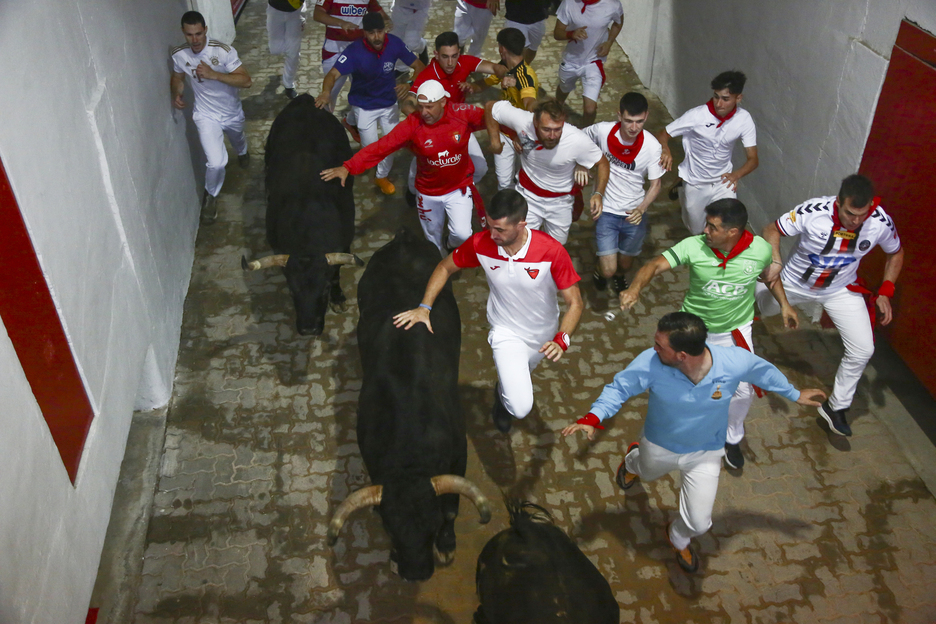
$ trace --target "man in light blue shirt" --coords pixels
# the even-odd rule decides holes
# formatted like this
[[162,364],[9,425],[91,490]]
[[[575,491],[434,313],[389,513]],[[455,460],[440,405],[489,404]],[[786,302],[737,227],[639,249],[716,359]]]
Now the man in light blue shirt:
[[707,331],[705,324],[699,317],[687,312],[675,312],[660,318],[653,347],[640,354],[606,386],[586,416],[563,430],[564,437],[583,429],[591,440],[601,421],[614,415],[629,398],[649,389],[647,415],[641,440],[630,445],[616,476],[617,483],[626,491],[640,478],[651,481],[674,470],[681,472],[680,518],[669,524],[667,534],[680,566],[688,572],[698,571],[699,557],[690,544],[691,538],[709,531],[726,437],[729,403],[739,383],[747,381],[802,405],[818,406],[825,394],[816,389],[797,390],[774,365],[740,347],[720,347],[706,343]]

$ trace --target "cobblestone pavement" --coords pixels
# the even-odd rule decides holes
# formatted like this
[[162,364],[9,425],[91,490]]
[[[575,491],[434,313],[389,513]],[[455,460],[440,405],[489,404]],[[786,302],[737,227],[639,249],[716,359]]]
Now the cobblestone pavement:
[[[497,505],[492,523],[481,527],[471,506],[464,503],[456,527],[459,543],[455,562],[420,585],[402,582],[388,570],[388,540],[375,513],[363,510],[352,517],[333,550],[324,541],[329,514],[348,493],[368,483],[355,440],[355,414],[361,374],[354,331],[357,316],[355,286],[364,269],[343,269],[342,284],[350,302],[345,314],[328,313],[324,335],[314,340],[297,336],[285,279],[276,271],[247,275],[239,269],[239,256],[265,253],[262,151],[271,121],[286,102],[279,82],[280,60],[267,55],[263,1],[248,5],[235,43],[255,82],[244,98],[254,162],[245,173],[233,167],[221,196],[219,222],[201,229],[184,319],[181,353],[135,615],[137,624],[198,623],[469,622],[477,603],[473,581],[475,561],[485,541],[506,526],[506,512]],[[827,434],[815,413],[773,396],[756,401],[748,421],[745,469],[723,475],[712,530],[698,541],[704,563],[699,575],[683,575],[665,543],[664,528],[678,506],[674,478],[639,485],[625,498],[612,482],[624,446],[639,435],[647,398],[633,398],[594,443],[560,437],[558,430],[586,412],[603,385],[650,342],[657,317],[678,307],[687,284],[684,272],[664,273],[647,291],[636,312],[605,321],[608,298],[583,281],[587,306],[572,348],[558,364],[543,363],[534,375],[537,409],[506,436],[495,431],[488,418],[495,372],[486,338],[484,279],[476,270],[453,284],[464,321],[460,397],[468,420],[469,476],[495,502],[503,491],[543,504],[608,578],[627,622],[932,622],[936,617],[936,503],[879,417],[886,409],[881,394],[864,382],[853,414],[855,435],[848,440]],[[757,349],[780,365],[801,388],[831,382],[841,349],[836,335],[816,328],[786,333],[776,323],[755,324]],[[364,179],[356,187],[358,222],[354,251],[366,260],[403,224],[419,227],[401,192],[385,199]],[[685,236],[675,204],[664,200],[653,206],[645,259]],[[599,119],[610,119],[620,93],[640,85],[619,48],[606,65],[609,81],[599,103]],[[317,94],[321,79],[318,58],[323,28],[310,21],[305,30],[299,88]],[[568,249],[586,276],[595,262],[591,223],[574,225]],[[555,89],[559,44],[548,40],[535,63],[547,93]],[[448,30],[455,2],[436,0],[428,32]],[[651,132],[670,118],[657,99],[652,97]],[[409,158],[398,158],[392,176],[402,183]],[[486,196],[494,191],[493,167],[481,187]]]

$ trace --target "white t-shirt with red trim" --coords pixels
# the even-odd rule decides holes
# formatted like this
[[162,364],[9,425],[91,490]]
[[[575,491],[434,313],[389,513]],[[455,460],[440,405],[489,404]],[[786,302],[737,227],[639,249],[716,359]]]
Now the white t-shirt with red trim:
[[556,19],[565,24],[568,31],[586,27],[587,38],[582,41],[568,40],[562,55],[562,62],[568,65],[578,67],[596,60],[604,60],[607,56],[599,58],[596,53],[598,47],[608,40],[609,27],[612,22],[620,24],[623,20],[623,7],[620,0],[601,0],[594,4],[586,5],[580,0],[563,0],[556,12]]
[[756,129],[751,115],[744,109],[737,107],[733,116],[722,123],[709,111],[708,104],[692,108],[665,127],[667,133],[673,137],[682,136],[685,158],[678,168],[679,177],[690,184],[703,184],[721,181],[721,175],[732,172],[732,153],[735,141],[740,138],[745,148],[756,146]]
[[553,338],[558,328],[559,312],[557,292],[575,285],[580,279],[573,266],[569,254],[559,242],[544,232],[527,229],[527,240],[517,254],[510,256],[492,240],[489,230],[475,234],[453,252],[453,260],[459,268],[483,267],[490,291],[487,307],[487,318],[492,327],[508,330],[529,341],[542,343]]
[[[522,150],[520,157],[522,167],[532,182],[540,188],[555,193],[568,193],[572,189],[574,168],[577,163],[590,169],[601,159],[602,153],[596,144],[582,131],[566,122],[558,146],[548,150],[543,148],[537,139],[533,121],[535,114],[514,107],[509,101],[499,101],[492,107],[492,116],[499,123],[513,130],[517,133]],[[504,146],[505,150],[514,148],[509,144]]]
[[377,0],[318,0],[317,5],[330,15],[358,25],[358,29],[349,32],[337,26],[326,26],[325,39],[322,50],[322,61],[326,60],[341,52],[352,42],[363,37],[363,32],[360,28],[364,14],[370,12],[380,12],[382,8]]
[[[600,122],[585,128],[584,132],[601,150],[610,163],[610,175],[603,202],[603,212],[624,216],[639,205],[644,200],[645,194],[643,186],[645,177],[653,181],[663,176],[664,171],[659,163],[662,150],[660,143],[646,130],[642,131],[642,143],[636,156],[630,155],[633,162],[626,162],[616,156],[609,147],[609,136],[613,132],[617,132],[617,139],[621,141],[620,124],[613,122]],[[633,149],[633,145],[624,145],[624,150]]]
[[833,216],[836,196],[828,196],[808,200],[776,220],[776,226],[783,236],[800,236],[797,248],[784,267],[780,276],[785,284],[793,284],[803,289],[829,295],[855,282],[860,260],[878,244],[886,254],[894,254],[900,250],[901,244],[896,228],[892,220],[880,206],[876,207],[859,227],[851,231],[836,225]]

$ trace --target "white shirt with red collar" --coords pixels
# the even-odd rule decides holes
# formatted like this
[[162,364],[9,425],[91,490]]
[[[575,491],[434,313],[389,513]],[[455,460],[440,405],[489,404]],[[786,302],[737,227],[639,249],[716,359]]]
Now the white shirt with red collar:
[[875,207],[861,225],[854,230],[847,230],[838,222],[835,195],[807,200],[777,220],[775,225],[783,236],[800,236],[797,249],[784,266],[781,276],[784,284],[792,284],[805,290],[830,294],[843,289],[855,281],[860,260],[878,244],[887,255],[897,253],[902,246],[893,221],[880,206]]
[[736,141],[740,138],[745,148],[756,146],[756,129],[751,115],[744,109],[737,107],[723,119],[719,119],[715,114],[710,102],[691,109],[665,127],[666,131],[672,137],[682,136],[685,158],[678,168],[680,178],[693,185],[718,182],[723,174],[732,172],[732,152]]
[[480,266],[484,269],[490,292],[487,305],[487,319],[494,329],[506,329],[527,340],[541,343],[551,340],[558,328],[559,312],[557,292],[575,285],[580,279],[565,248],[545,232],[527,229],[527,240],[515,256],[508,256],[505,251],[494,243],[488,230],[475,234],[453,252],[453,260],[458,267],[467,268]]
[[[577,163],[590,169],[601,159],[602,153],[596,144],[582,131],[568,123],[564,124],[559,144],[553,149],[544,149],[537,139],[533,121],[535,114],[515,108],[509,101],[499,101],[492,107],[492,116],[499,123],[513,130],[517,133],[522,150],[520,157],[522,168],[532,183],[541,189],[553,193],[568,193],[572,191],[574,167]],[[504,149],[513,149],[511,145],[504,145]]]
[[608,40],[610,23],[623,23],[623,7],[620,0],[601,0],[587,4],[579,0],[563,0],[557,10],[557,20],[565,24],[568,31],[586,28],[587,37],[584,41],[569,40],[562,54],[562,61],[569,65],[578,67],[597,60],[603,60],[607,57],[598,57],[597,48]]
[[662,150],[661,145],[652,134],[644,129],[632,145],[624,145],[621,139],[620,123],[608,122],[600,122],[585,128],[584,132],[601,150],[610,163],[610,176],[604,195],[603,212],[620,216],[625,216],[645,199],[644,179],[656,180],[663,176],[664,171],[659,163]]

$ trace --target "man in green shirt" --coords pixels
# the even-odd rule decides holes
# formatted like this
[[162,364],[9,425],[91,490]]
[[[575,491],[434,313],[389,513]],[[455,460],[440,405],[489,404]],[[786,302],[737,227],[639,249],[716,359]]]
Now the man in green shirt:
[[[751,327],[754,316],[755,285],[759,278],[766,275],[772,261],[772,249],[768,242],[746,230],[747,210],[738,199],[726,198],[715,201],[705,208],[705,226],[702,235],[688,237],[643,266],[628,289],[620,293],[621,310],[630,309],[638,300],[641,291],[655,275],[684,264],[690,268],[690,285],[681,310],[701,317],[708,328],[708,342],[718,346],[738,346],[753,352]],[[750,384],[741,383],[731,399],[725,453],[725,464],[732,469],[740,469],[745,462],[739,445],[744,436],[743,424],[750,407],[755,389]],[[767,285],[780,305],[785,325],[795,329],[799,323],[796,312],[788,302],[780,280],[776,279]]]

